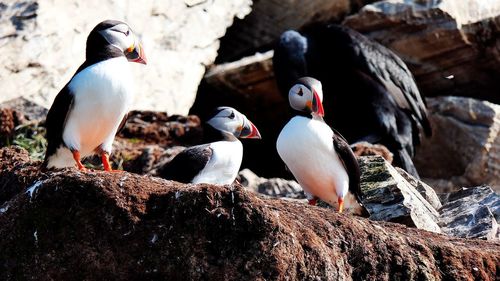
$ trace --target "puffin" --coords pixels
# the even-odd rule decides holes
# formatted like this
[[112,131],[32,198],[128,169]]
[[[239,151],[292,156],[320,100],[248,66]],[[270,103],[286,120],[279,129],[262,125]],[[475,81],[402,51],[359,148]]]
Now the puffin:
[[203,138],[204,144],[194,146],[187,148],[178,154],[169,162],[158,170],[158,175],[163,178],[184,183],[191,183],[228,184],[232,184],[235,180],[241,165],[243,154],[243,146],[238,138],[261,139],[261,135],[255,125],[244,115],[235,109],[230,107],[223,106],[217,108],[206,123],[203,129]]
[[406,65],[394,52],[348,27],[333,24],[329,25],[316,25],[300,33],[294,30],[285,31],[281,36],[274,50],[273,66],[278,87],[283,96],[288,95],[288,91],[298,78],[305,76],[313,77],[321,81],[326,99],[323,105],[331,113],[325,117],[326,122],[333,125],[351,144],[365,141],[374,144],[382,144],[393,153],[393,164],[404,169],[415,177],[419,177],[412,159],[415,154],[415,150],[423,137],[432,135],[431,128],[427,115],[425,103],[418,89],[413,76]]
[[60,91],[56,97],[47,115],[45,124],[47,141],[47,148],[42,169],[76,167],[80,170],[86,170],[81,160],[86,157],[96,154],[101,156],[103,166],[105,171],[113,171],[108,157],[111,153],[113,140],[117,132],[125,123],[129,107],[133,101],[134,95],[133,82],[134,78],[129,67],[129,61],[146,65],[147,61],[142,44],[127,23],[115,20],[108,20],[98,23],[88,36],[86,44],[86,59],[70,80]]
[[342,135],[325,123],[323,119],[324,111],[322,103],[323,95],[321,82],[311,77],[303,77],[298,79],[289,91],[288,99],[291,107],[297,114],[283,127],[276,141],[276,148],[279,155],[303,189],[311,205],[315,205],[318,198],[332,206],[337,207],[339,214],[345,210],[349,213],[362,216],[368,216],[368,212],[361,203],[360,172],[357,160],[349,145]]

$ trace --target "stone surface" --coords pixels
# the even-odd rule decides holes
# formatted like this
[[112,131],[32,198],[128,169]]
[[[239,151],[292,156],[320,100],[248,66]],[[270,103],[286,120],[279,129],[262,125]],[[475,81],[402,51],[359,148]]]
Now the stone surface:
[[414,75],[422,94],[426,96],[449,95],[468,96],[500,103],[500,84],[497,79],[500,75],[500,53],[498,49],[500,45],[500,1],[466,0],[457,1],[451,0],[388,0],[373,3],[362,8],[358,13],[347,18],[343,23],[378,41],[391,49],[401,56]]
[[419,180],[415,178],[404,170],[398,167],[395,167],[395,168],[401,176],[419,192],[422,196],[435,210],[439,210],[442,206],[440,199],[433,188],[426,184],[426,183]]
[[102,20],[110,18],[127,21],[134,31],[142,37],[148,60],[148,66],[131,64],[136,78],[136,101],[133,107],[137,109],[150,109],[166,111],[170,114],[186,114],[194,101],[198,85],[205,71],[205,66],[210,65],[216,58],[219,45],[218,39],[224,35],[227,27],[232,24],[234,17],[242,18],[250,12],[251,0],[226,1],[222,0],[206,1],[155,1],[140,2],[135,1],[91,0],[84,3],[73,0],[22,1],[16,0],[1,3],[0,8],[0,83],[2,90],[0,101],[22,96],[48,107],[57,93],[68,81],[83,61],[86,37],[93,27]]
[[156,178],[127,173],[81,172],[71,169],[46,173],[36,173],[36,163],[24,160],[27,154],[11,149],[0,149],[0,187],[8,185],[14,193],[0,202],[0,280],[74,280],[84,277],[88,280],[290,280],[495,280],[500,262],[500,243],[470,239],[459,239],[385,222],[375,222],[360,218],[337,214],[330,210],[277,199],[265,199],[239,186],[185,185]]
[[24,98],[23,97],[19,97],[0,103],[0,108],[6,108],[14,110],[22,114],[22,116],[28,120],[33,121],[40,121],[44,120],[48,111],[47,109]]
[[500,231],[498,224],[500,221],[500,196],[493,191],[489,186],[480,186],[479,187],[465,188],[459,191],[449,194],[446,199],[447,201],[439,211],[440,215],[439,224],[443,232],[449,235],[458,237],[469,238],[500,239]]
[[359,159],[361,173],[361,188],[363,196],[362,202],[371,214],[370,219],[375,220],[396,222],[434,232],[441,232],[437,222],[440,214],[424,198],[417,190],[417,189],[398,173],[398,171],[389,164],[380,156],[366,156]]
[[249,169],[242,169],[238,175],[240,184],[244,187],[257,193],[258,193],[274,197],[284,197],[297,199],[301,199],[306,198],[301,187],[296,181],[292,180],[288,180],[280,178],[272,178],[268,179],[259,177]]
[[237,20],[221,41],[221,46],[220,55],[217,61],[222,62],[232,61],[251,54],[257,49],[270,45],[275,40],[279,37],[281,33],[288,29],[298,29],[315,23],[333,21],[340,21],[347,15],[356,11],[366,3],[374,2],[371,0],[339,0],[333,1],[311,0],[306,2],[290,0],[258,0],[254,2],[252,12],[242,20]]
[[424,140],[418,150],[414,161],[421,176],[432,186],[440,192],[455,190],[461,187],[474,186],[485,184],[490,185],[495,191],[500,191],[500,105],[468,98],[452,97],[439,97],[427,99],[429,117],[433,130],[433,137]]

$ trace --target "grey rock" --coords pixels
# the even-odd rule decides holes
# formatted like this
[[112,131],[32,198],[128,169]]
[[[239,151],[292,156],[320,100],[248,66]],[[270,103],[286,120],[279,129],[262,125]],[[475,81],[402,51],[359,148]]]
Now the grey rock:
[[441,232],[440,228],[437,224],[439,214],[429,202],[421,195],[417,189],[398,173],[399,172],[380,156],[364,156],[359,158],[360,168],[362,173],[361,178],[362,202],[371,214],[370,219],[374,220],[395,222],[405,224],[405,225],[434,232]]
[[0,11],[0,82],[2,89],[0,102],[21,96],[47,107],[51,104],[55,96],[70,78],[84,60],[85,41],[88,34],[97,23],[105,19],[115,19],[127,21],[137,34],[141,35],[148,60],[148,66],[131,64],[136,80],[136,100],[132,108],[166,111],[170,114],[186,114],[194,101],[198,87],[207,66],[214,62],[219,46],[218,39],[224,35],[227,27],[231,25],[235,17],[242,18],[250,12],[252,0],[176,1],[152,1],[140,2],[128,0],[120,1],[110,1],[91,0],[83,2],[74,0],[38,1],[27,1],[16,0],[3,2]]
[[498,224],[500,220],[500,196],[493,191],[489,186],[480,186],[479,187],[465,188],[459,191],[449,194],[446,198],[447,202],[442,207],[439,211],[440,214],[439,225],[444,233],[453,236],[465,238],[481,238],[490,240],[495,239],[500,239],[500,234]]
[[453,0],[387,0],[373,3],[362,8],[359,13],[346,18],[343,23],[357,30],[388,47],[402,57],[414,75],[421,92],[426,96],[447,95],[468,96],[500,103],[500,84],[497,79],[500,75],[500,54],[497,49],[500,42],[500,1],[466,0],[457,1]]
[[439,210],[442,206],[440,199],[432,187],[431,187],[425,183],[415,178],[404,170],[398,167],[395,167],[395,168],[403,178],[417,190],[422,196],[435,210]]
[[305,198],[303,191],[301,187],[296,181],[283,179],[279,178],[274,178],[268,179],[259,177],[249,169],[244,169],[239,172],[239,180],[242,186],[257,193],[263,194],[268,196],[277,197],[283,197],[297,199]]
[[0,108],[9,108],[17,111],[23,114],[24,117],[31,121],[40,121],[44,120],[48,111],[46,108],[30,101],[22,97],[17,98],[0,103]]
[[429,117],[433,130],[432,138],[422,140],[422,144],[418,149],[414,161],[422,178],[439,192],[448,192],[462,186],[476,186],[485,184],[490,185],[495,191],[500,191],[500,106],[489,102],[468,98],[456,97],[427,98]]

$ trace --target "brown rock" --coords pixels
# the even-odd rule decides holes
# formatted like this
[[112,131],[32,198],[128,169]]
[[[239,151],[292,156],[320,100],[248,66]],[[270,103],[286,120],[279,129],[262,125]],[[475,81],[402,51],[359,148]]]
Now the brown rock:
[[500,54],[497,49],[500,42],[500,1],[466,0],[461,1],[447,0],[432,1],[428,0],[391,0],[377,2],[363,7],[360,12],[345,19],[344,24],[357,30],[395,51],[406,63],[414,75],[422,94],[426,96],[449,95],[468,96],[500,103],[500,84],[497,79],[500,75]]
[[415,163],[421,176],[432,186],[440,192],[455,190],[461,187],[476,186],[485,184],[489,185],[495,190],[500,191],[500,106],[487,102],[468,98],[452,97],[440,97],[427,99],[429,117],[433,130],[432,138],[423,140],[422,144],[417,151]]
[[[334,213],[329,210],[275,199],[264,199],[237,186],[183,185],[160,179],[126,173],[82,172],[70,169],[60,171],[31,176],[28,181],[16,183],[21,191],[2,206],[0,217],[0,279],[7,280],[17,279],[58,280],[78,279],[84,276],[88,280],[188,279],[233,280],[335,280],[345,279],[366,280],[420,279],[427,280],[495,280],[500,257],[500,244],[485,241],[457,239],[389,223],[382,223]],[[1,163],[8,162],[5,176],[0,177],[0,185],[22,173],[31,163],[24,163],[24,168],[1,158]]]
[[358,142],[351,145],[351,147],[354,153],[357,157],[364,156],[371,156],[378,155],[384,158],[388,163],[392,164],[393,159],[393,155],[384,145],[378,144],[372,144],[364,141],[362,142]]
[[135,142],[142,142],[151,144],[166,145],[190,145],[197,144],[201,141],[202,135],[201,120],[196,116],[182,116],[176,115],[168,116],[165,112],[143,111],[131,111],[127,119],[127,122],[119,134],[120,137],[135,140]]
[[5,108],[0,108],[0,147],[1,147],[11,142],[15,132],[15,125],[16,127],[14,113],[11,109]]
[[[80,172],[70,169],[33,176],[28,181],[18,184],[22,191],[2,205],[0,216],[0,255],[0,279],[72,279],[84,276],[87,280],[176,279],[263,279],[274,280],[297,279],[307,280],[370,279],[387,280],[398,279],[494,279],[500,259],[500,244],[476,240],[455,239],[390,223],[380,223],[334,213],[329,210],[279,200],[263,199],[237,186],[183,185],[168,181],[126,173]],[[7,176],[14,177],[24,169],[12,164]],[[0,184],[4,183],[6,177],[0,177]]]

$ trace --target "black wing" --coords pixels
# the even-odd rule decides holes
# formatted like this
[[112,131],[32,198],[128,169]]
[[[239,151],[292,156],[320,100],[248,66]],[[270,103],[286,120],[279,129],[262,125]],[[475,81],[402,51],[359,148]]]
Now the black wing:
[[211,158],[213,153],[213,151],[209,144],[204,144],[187,148],[174,157],[170,162],[166,164],[158,170],[158,175],[163,178],[180,182],[185,183],[190,183],[194,178],[206,165]]
[[46,131],[47,145],[47,149],[42,167],[46,167],[49,157],[54,154],[59,146],[64,145],[63,141],[62,136],[66,121],[73,105],[74,97],[73,93],[69,89],[67,84],[58,94],[55,99],[47,115],[45,123]]
[[401,109],[410,113],[411,115],[423,129],[426,135],[431,136],[431,128],[427,116],[425,103],[417,87],[412,74],[403,61],[394,52],[380,44],[347,27],[335,25],[331,25],[327,28],[336,38],[350,36],[343,42],[349,42],[349,47],[357,58],[353,60],[357,63],[357,68],[380,82],[391,96],[394,103]]
[[360,170],[358,162],[353,152],[345,138],[337,131],[332,128],[334,133],[333,138],[333,142],[335,150],[340,158],[347,172],[349,179],[349,191],[356,196],[359,203],[361,203],[360,199],[362,194],[360,187]]

